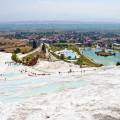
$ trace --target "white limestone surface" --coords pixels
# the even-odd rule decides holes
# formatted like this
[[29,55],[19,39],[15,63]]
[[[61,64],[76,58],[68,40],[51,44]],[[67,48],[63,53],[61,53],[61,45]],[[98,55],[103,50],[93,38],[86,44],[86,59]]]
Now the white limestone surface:
[[[35,79],[33,76],[32,80],[28,80],[32,77],[27,76],[28,72],[40,72],[44,72],[48,70],[42,71],[42,69],[36,70],[37,66],[34,68],[27,68],[24,66],[12,67],[14,66],[8,67],[3,64],[4,69],[0,71],[2,73],[7,68],[8,72],[12,71],[16,73],[23,69],[27,69],[27,73],[21,73],[17,76],[10,79],[9,78],[5,81],[0,81],[0,87],[5,84],[10,85],[8,90],[12,90],[10,96],[13,96],[12,100],[9,100],[9,93],[6,89],[2,88],[0,92],[0,100],[2,96],[4,99],[0,101],[0,120],[56,120],[120,120],[120,67],[113,66],[109,67],[105,67],[94,69],[96,68],[84,68],[83,71],[86,70],[85,72],[75,72],[63,74],[61,73],[69,70],[63,62],[63,66],[57,71],[51,71],[53,72],[51,76],[37,76]],[[39,89],[32,91],[35,87],[41,88],[41,86],[54,84],[58,87],[58,84],[55,84],[56,82],[65,87],[61,89],[62,90],[58,90],[51,92],[45,92],[37,94],[35,93],[39,91]],[[77,82],[73,88],[66,83],[73,81]],[[33,95],[26,97],[22,95],[27,95],[26,89],[27,90],[32,92],[28,93]],[[78,67],[74,67],[73,65],[72,69],[73,71],[78,70],[82,70]],[[7,61],[9,57],[2,57],[2,61],[7,59]],[[13,92],[12,87],[16,89],[16,93]],[[19,93],[19,97],[16,99],[15,95]],[[17,81],[19,81],[16,85],[12,84]],[[77,83],[81,83],[81,84],[76,87]],[[17,100],[21,97],[24,98],[21,100]],[[56,72],[60,71],[60,75]],[[7,53],[6,56],[10,56]],[[40,81],[37,81],[38,77]],[[3,95],[5,92],[6,96]],[[73,86],[75,84],[71,83]],[[8,99],[7,101],[6,103],[6,99]],[[50,73],[50,67],[49,70]],[[57,63],[52,63],[55,64]]]

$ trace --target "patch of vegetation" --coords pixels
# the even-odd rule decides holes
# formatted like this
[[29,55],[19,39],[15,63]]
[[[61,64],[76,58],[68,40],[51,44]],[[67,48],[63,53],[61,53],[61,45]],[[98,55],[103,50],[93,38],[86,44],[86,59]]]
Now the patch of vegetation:
[[69,46],[68,43],[57,43],[53,44],[53,46],[60,47],[60,48],[64,48]]
[[79,52],[79,48],[74,45],[70,45],[69,44],[68,49],[71,50],[75,52],[79,55],[81,55],[80,50]]
[[42,48],[42,52],[45,53],[46,53],[46,46],[43,42]]
[[59,43],[67,43],[67,41],[65,40],[60,40]]
[[60,59],[60,57],[53,52],[50,52],[55,58]]
[[35,40],[33,40],[32,47],[34,49],[38,48],[37,47],[37,44]]
[[65,58],[64,54],[61,54],[60,57],[61,60],[64,60]]
[[101,67],[103,65],[99,64],[98,64],[88,58],[82,54],[80,52],[79,48],[74,45],[72,45],[67,48],[70,49],[77,53],[79,56],[80,54],[80,58],[74,63],[80,65],[82,68],[82,65],[85,65],[93,67]]
[[[86,57],[87,56],[81,55],[81,56],[76,63],[77,64],[82,65],[80,64],[85,65],[92,67],[99,67],[104,66],[102,64],[98,64],[91,60]],[[82,60],[79,60],[80,59]]]
[[28,66],[32,66],[36,64],[39,58],[39,55],[37,54],[32,54],[25,57],[21,60],[19,59],[16,53],[12,53],[11,59],[16,62],[19,63],[21,63]]
[[15,48],[17,49],[13,52],[16,54],[20,53],[21,51],[21,49],[19,48]]
[[83,63],[83,59],[79,58],[75,63],[75,64],[80,65],[81,69],[84,64]]
[[64,49],[64,47],[62,46],[57,46],[51,45],[50,47],[50,51],[51,50],[54,52],[59,51]]
[[21,53],[23,54],[31,52],[33,50],[32,47],[26,47],[28,46],[24,47],[19,48],[21,49]]
[[120,62],[118,62],[117,61],[116,66],[120,66]]
[[16,62],[21,63],[21,60],[18,59],[20,58],[18,58],[16,53],[12,53],[11,59]]
[[31,55],[33,54],[29,55],[23,58],[22,61],[23,64],[28,66],[32,66],[36,64],[39,58],[39,56],[37,55],[33,55],[35,54]]

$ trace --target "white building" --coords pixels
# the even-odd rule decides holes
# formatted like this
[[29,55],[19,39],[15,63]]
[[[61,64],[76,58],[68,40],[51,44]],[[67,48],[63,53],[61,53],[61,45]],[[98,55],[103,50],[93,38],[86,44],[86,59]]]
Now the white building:
[[116,43],[113,43],[112,47],[114,48],[112,49],[119,49],[120,51],[120,44]]

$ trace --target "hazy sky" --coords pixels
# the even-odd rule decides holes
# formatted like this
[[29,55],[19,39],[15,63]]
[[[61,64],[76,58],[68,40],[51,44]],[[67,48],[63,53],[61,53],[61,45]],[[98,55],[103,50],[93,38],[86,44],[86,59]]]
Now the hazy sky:
[[73,21],[116,21],[120,22],[120,0],[0,0],[0,21],[44,21],[44,20],[48,21],[48,20],[52,21],[56,20]]

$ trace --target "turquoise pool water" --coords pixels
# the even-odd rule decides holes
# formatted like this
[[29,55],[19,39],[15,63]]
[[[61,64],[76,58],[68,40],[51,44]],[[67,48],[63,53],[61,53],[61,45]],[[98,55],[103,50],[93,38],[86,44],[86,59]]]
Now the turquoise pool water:
[[[98,56],[94,53],[102,50],[99,48],[93,49],[95,48],[84,48],[86,49],[82,49],[81,52],[83,52],[83,54],[91,59],[92,59],[96,62],[100,64],[102,64],[106,66],[111,65],[116,65],[117,62],[120,62],[120,52],[114,51],[116,54],[115,56],[110,56],[106,57],[102,56]],[[107,51],[111,51],[113,50],[109,50]]]
[[75,59],[76,58],[76,54],[71,50],[69,50],[65,49],[64,52],[65,57],[70,57],[70,59]]

